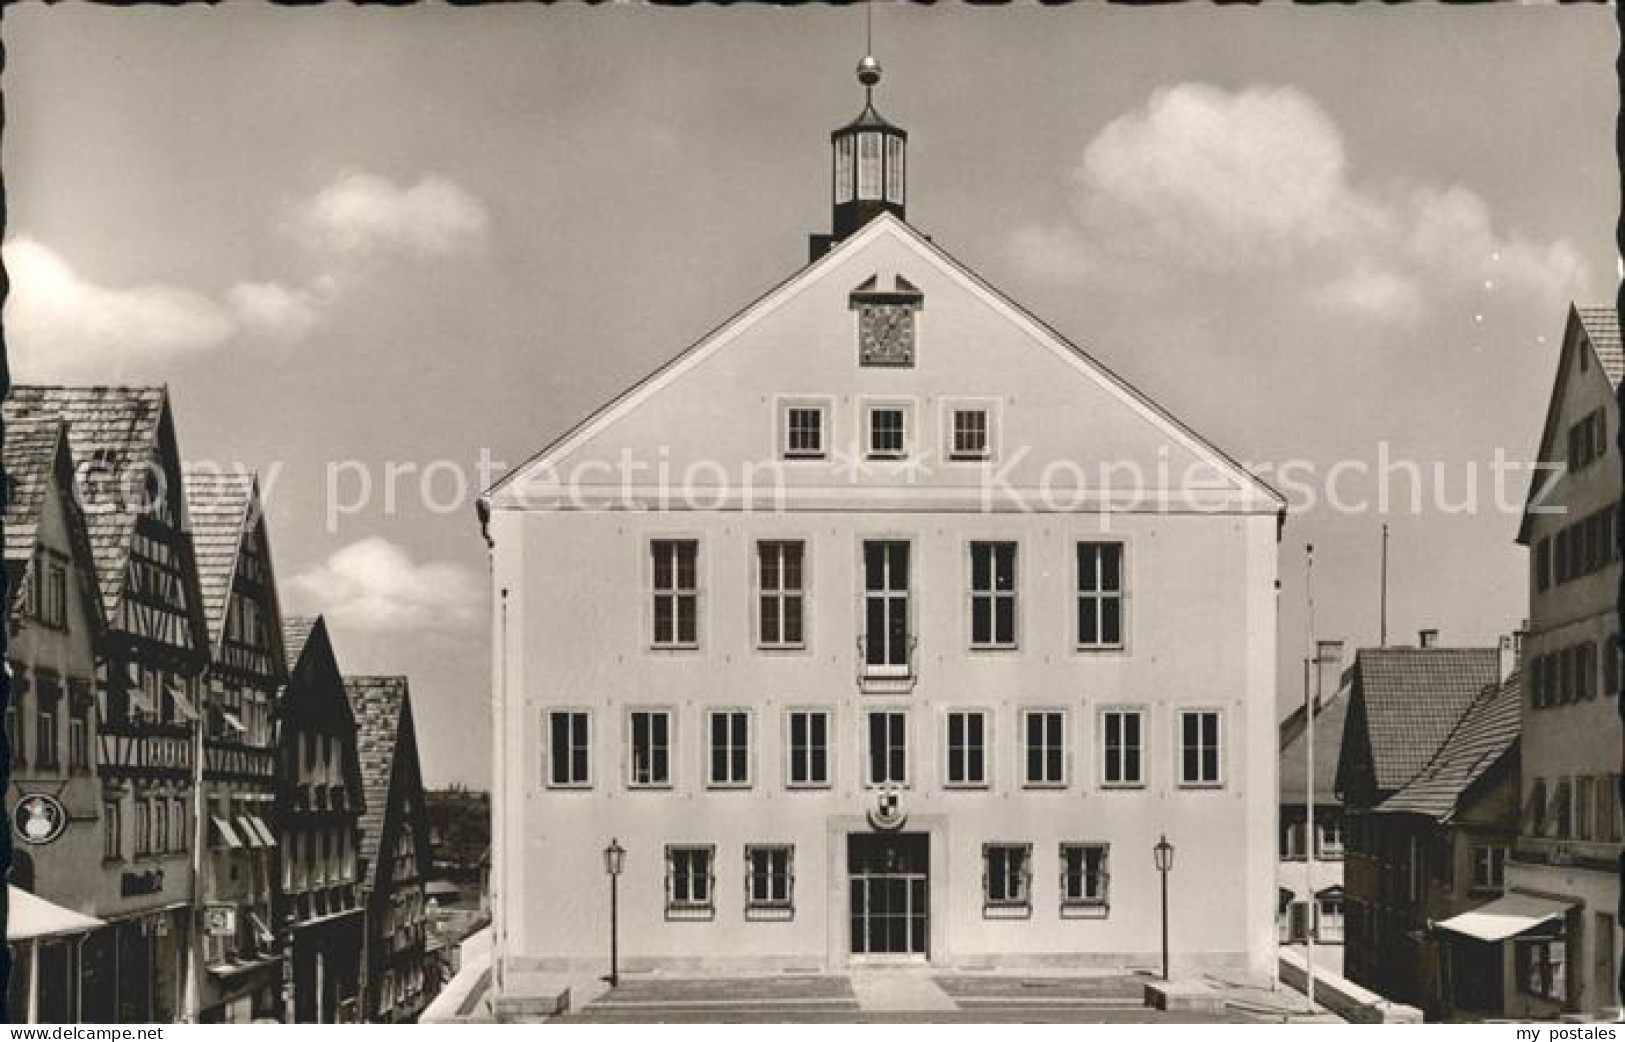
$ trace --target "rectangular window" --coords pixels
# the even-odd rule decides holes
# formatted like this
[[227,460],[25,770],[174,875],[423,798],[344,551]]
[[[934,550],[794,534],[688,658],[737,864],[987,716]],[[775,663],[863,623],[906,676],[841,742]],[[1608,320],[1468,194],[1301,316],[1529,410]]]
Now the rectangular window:
[[67,569],[64,563],[53,555],[45,562],[44,585],[40,614],[41,622],[54,628],[63,629],[67,627]]
[[88,719],[85,711],[75,710],[70,717],[69,732],[70,769],[86,769],[89,765]]
[[1567,1002],[1566,961],[1566,939],[1561,938],[1517,943],[1516,956],[1520,991],[1555,1002]]
[[821,406],[799,405],[784,409],[784,456],[794,459],[819,459],[825,456],[824,429],[824,410]]
[[1317,940],[1328,943],[1341,944],[1344,940],[1344,902],[1339,894],[1321,894],[1317,900],[1315,931]]
[[789,716],[789,784],[793,787],[810,787],[827,786],[830,782],[829,753],[829,713],[822,711],[792,711]]
[[749,714],[744,710],[709,711],[708,720],[710,762],[708,780],[712,787],[740,787],[749,785]]
[[1081,542],[1077,544],[1077,647],[1088,649],[1119,648],[1123,646],[1123,545],[1119,543]]
[[863,639],[865,673],[871,676],[908,676],[911,663],[909,543],[901,541],[865,541],[864,546],[865,630]]
[[1546,537],[1537,542],[1535,556],[1535,576],[1537,592],[1544,592],[1551,586],[1552,576],[1552,556],[1551,537]]
[[1025,753],[1024,783],[1030,787],[1054,787],[1065,785],[1065,714],[1060,711],[1025,710],[1021,714]]
[[1144,713],[1139,710],[1107,710],[1102,715],[1102,780],[1105,785],[1129,787],[1144,785]]
[[581,711],[550,711],[548,715],[550,762],[549,767],[549,784],[554,787],[586,787],[590,785],[590,719],[588,713]]
[[666,851],[667,873],[666,882],[668,912],[683,913],[703,912],[708,914],[713,908],[713,872],[714,846],[667,846]]
[[1504,872],[1508,849],[1504,846],[1480,846],[1473,849],[1474,868],[1473,885],[1474,890],[1489,890],[1500,891],[1504,889]]
[[58,699],[43,695],[37,702],[36,718],[36,744],[35,749],[38,768],[54,769],[60,766],[59,753],[59,739],[57,706]]
[[651,544],[653,571],[653,645],[658,648],[694,648],[698,646],[699,583],[698,578],[698,542],[693,540],[653,540]]
[[104,858],[109,860],[122,858],[123,847],[122,842],[121,811],[120,804],[115,801],[103,801],[104,850]]
[[13,765],[23,765],[26,761],[22,738],[21,724],[22,710],[21,703],[23,696],[22,692],[14,685],[11,692],[12,696],[5,710],[4,723],[7,741]]
[[899,711],[871,711],[867,714],[868,730],[868,760],[867,783],[872,786],[907,784],[906,713]]
[[788,845],[748,845],[746,849],[747,881],[747,910],[790,910],[793,906],[793,847]]
[[986,750],[987,746],[986,714],[979,711],[956,711],[947,714],[947,784],[951,786],[985,786],[987,782]]
[[1062,843],[1060,847],[1061,861],[1061,902],[1063,909],[1069,907],[1105,905],[1108,900],[1108,845],[1101,843]]
[[952,438],[949,457],[954,460],[985,460],[991,456],[988,412],[984,409],[955,409],[952,413]]
[[791,649],[804,647],[804,543],[797,541],[764,541],[758,543],[758,637],[761,648]]
[[907,456],[907,414],[904,408],[893,406],[873,407],[868,410],[868,441],[867,456],[877,459],[899,459]]
[[1016,586],[1017,544],[1010,542],[974,542],[970,544],[971,568],[971,644],[976,649],[1010,649],[1016,646],[1017,591]]
[[629,719],[631,747],[629,784],[635,787],[665,787],[670,785],[671,714],[666,711],[633,711]]
[[186,825],[187,817],[185,800],[181,798],[173,798],[170,802],[170,831],[173,849],[178,852],[186,852],[189,848],[189,837]]
[[1031,902],[1031,844],[986,844],[983,849],[984,863],[984,901],[986,907],[1029,910]]
[[1325,822],[1317,820],[1316,829],[1318,836],[1318,855],[1323,858],[1332,859],[1341,859],[1344,855],[1344,841],[1340,821],[1329,821]]
[[1625,821],[1622,821],[1621,804],[1619,797],[1620,776],[1616,774],[1599,776],[1599,790],[1597,804],[1597,838],[1602,841],[1612,843],[1620,841],[1625,829]]
[[1593,797],[1594,778],[1587,776],[1580,776],[1575,779],[1574,800],[1574,833],[1577,840],[1585,841],[1592,839],[1592,826],[1594,822]]
[[1181,744],[1180,784],[1184,786],[1215,786],[1221,784],[1220,712],[1211,710],[1188,710],[1179,712]]
[[152,826],[151,805],[148,800],[139,798],[134,801],[135,811],[135,852],[138,856],[152,852]]

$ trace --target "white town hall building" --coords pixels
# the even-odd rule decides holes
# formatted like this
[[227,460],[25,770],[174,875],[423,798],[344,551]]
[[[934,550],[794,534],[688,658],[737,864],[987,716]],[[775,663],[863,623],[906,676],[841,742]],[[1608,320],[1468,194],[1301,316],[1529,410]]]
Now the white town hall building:
[[[493,906],[496,998],[519,995],[536,974],[606,972],[610,945],[610,888],[604,851],[614,839],[626,851],[617,891],[620,970],[831,970],[892,961],[952,967],[1153,967],[1160,958],[1159,878],[1152,850],[1164,833],[1177,852],[1169,880],[1173,972],[1213,969],[1262,983],[1274,974],[1276,934],[1276,576],[1283,499],[1158,406],[953,259],[905,220],[905,133],[868,106],[832,136],[833,234],[814,237],[808,265],[574,428],[487,492],[479,506],[492,556],[494,771]],[[880,69],[865,58],[859,76],[871,96]]]

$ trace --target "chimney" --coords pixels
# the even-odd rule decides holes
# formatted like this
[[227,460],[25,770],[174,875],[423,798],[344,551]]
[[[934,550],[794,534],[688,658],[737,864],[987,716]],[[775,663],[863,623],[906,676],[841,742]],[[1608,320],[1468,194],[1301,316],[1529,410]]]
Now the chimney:
[[1438,642],[1439,630],[1435,628],[1428,628],[1419,631],[1419,646],[1424,649],[1435,648]]
[[1317,640],[1316,645],[1316,654],[1315,659],[1317,674],[1316,680],[1317,686],[1316,695],[1317,707],[1334,696],[1340,686],[1343,662],[1344,642],[1339,640]]
[[1504,683],[1522,664],[1524,642],[1527,635],[1527,619],[1519,628],[1509,635],[1500,637],[1500,675]]

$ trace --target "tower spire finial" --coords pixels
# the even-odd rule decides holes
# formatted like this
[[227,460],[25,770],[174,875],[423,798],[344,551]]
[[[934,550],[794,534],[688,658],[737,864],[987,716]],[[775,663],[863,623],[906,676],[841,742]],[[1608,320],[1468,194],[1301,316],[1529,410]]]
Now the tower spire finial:
[[882,68],[873,55],[872,33],[873,25],[873,0],[865,2],[866,22],[865,56],[861,60],[857,69],[857,78],[866,90],[866,103],[872,103],[872,92],[875,85],[879,83],[882,75]]

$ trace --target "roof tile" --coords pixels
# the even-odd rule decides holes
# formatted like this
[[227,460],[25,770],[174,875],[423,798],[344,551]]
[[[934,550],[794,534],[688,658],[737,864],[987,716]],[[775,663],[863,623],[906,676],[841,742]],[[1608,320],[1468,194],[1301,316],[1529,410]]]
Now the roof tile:
[[1467,710],[1487,687],[1500,681],[1500,653],[1498,648],[1438,648],[1392,647],[1360,650],[1356,657],[1357,683],[1363,698],[1377,788],[1392,791],[1401,788],[1426,766]]
[[1463,794],[1518,741],[1521,731],[1522,673],[1515,673],[1505,682],[1488,686],[1466,712],[1439,750],[1419,774],[1397,792],[1374,809],[1379,812],[1423,814],[1446,822],[1452,817]]

